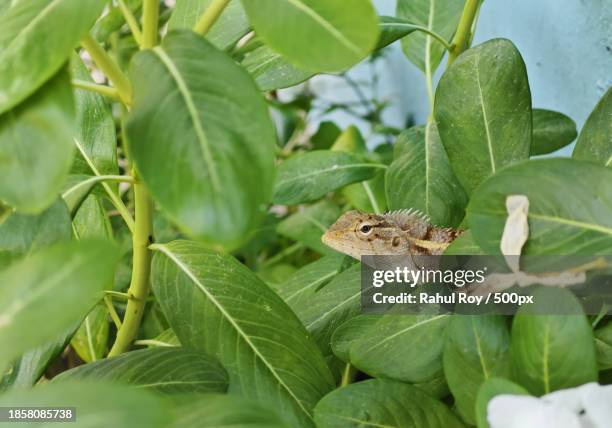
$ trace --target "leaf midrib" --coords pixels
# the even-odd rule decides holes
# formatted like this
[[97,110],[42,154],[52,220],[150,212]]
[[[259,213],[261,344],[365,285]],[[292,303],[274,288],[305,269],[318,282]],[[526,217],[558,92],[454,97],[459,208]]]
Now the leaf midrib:
[[361,57],[361,51],[358,46],[353,43],[349,40],[337,29],[328,21],[311,8],[298,0],[286,0],[287,3],[304,12],[347,48],[357,55]]
[[479,69],[480,55],[476,51],[474,63],[475,72],[477,80],[477,85],[483,119],[485,130],[491,168],[492,173],[495,174],[496,170],[494,155],[490,132],[489,125],[482,87],[480,76],[480,67]]
[[277,186],[284,186],[293,182],[298,181],[322,174],[328,174],[332,172],[346,169],[357,168],[365,168],[370,167],[374,168],[387,169],[386,165],[365,163],[354,163],[356,164],[344,165],[334,165],[334,166],[310,172],[305,174],[292,176],[290,179],[284,180],[280,180],[277,182]]
[[297,404],[301,410],[305,413],[310,420],[312,420],[312,416],[308,410],[304,407],[301,401],[277,373],[275,369],[259,351],[255,345],[251,341],[249,337],[241,328],[234,319],[214,296],[206,288],[198,279],[192,271],[168,248],[163,244],[156,244],[149,247],[153,250],[159,250],[175,263],[176,266],[183,271],[192,282],[200,289],[219,311],[225,319],[229,322],[239,335],[251,349],[255,356],[259,358],[277,381],[279,385],[283,387]]
[[211,182],[213,189],[216,193],[220,193],[221,189],[221,185],[217,170],[213,159],[208,139],[200,121],[197,108],[186,83],[183,79],[179,71],[172,60],[160,46],[158,46],[152,49],[156,56],[158,57],[169,72],[175,82],[187,109],[193,125],[202,153],[204,160],[207,165],[210,174]]

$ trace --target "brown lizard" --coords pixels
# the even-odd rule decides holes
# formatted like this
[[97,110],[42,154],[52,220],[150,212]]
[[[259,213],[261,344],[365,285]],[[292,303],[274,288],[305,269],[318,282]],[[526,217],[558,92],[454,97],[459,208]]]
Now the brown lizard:
[[432,225],[426,216],[415,210],[400,210],[380,215],[350,211],[342,215],[325,233],[322,237],[322,242],[329,247],[360,260],[362,255],[441,255],[451,242],[463,232],[463,230],[439,227]]

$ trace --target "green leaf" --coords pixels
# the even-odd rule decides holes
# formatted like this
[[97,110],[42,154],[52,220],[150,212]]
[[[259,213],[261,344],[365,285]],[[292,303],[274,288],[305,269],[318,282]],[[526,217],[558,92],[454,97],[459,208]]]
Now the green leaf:
[[262,218],[271,196],[274,177],[275,140],[274,131],[264,100],[248,74],[229,57],[215,48],[208,42],[194,33],[176,30],[165,37],[162,45],[151,50],[141,51],[132,61],[131,73],[134,89],[134,105],[126,125],[126,129],[132,156],[147,187],[164,212],[188,234],[211,244],[231,249],[242,243]]
[[199,352],[178,347],[163,347],[129,352],[112,358],[80,366],[67,371],[54,378],[54,382],[79,379],[106,381],[126,384],[148,389],[167,394],[192,393],[225,392],[228,387],[227,373],[218,362]]
[[330,121],[324,121],[319,124],[317,132],[310,138],[310,143],[315,150],[319,150],[330,149],[333,144],[337,139],[341,135],[342,131],[334,122]]
[[60,199],[40,214],[36,215],[21,214],[16,212],[8,216],[0,225],[0,269],[7,266],[13,261],[45,247],[57,241],[66,241],[71,239],[72,233],[70,216],[66,206]]
[[55,74],[59,71],[81,39],[91,27],[107,2],[103,0],[30,0],[26,1],[13,1],[10,8],[0,16],[0,27],[2,31],[0,38],[0,114],[7,112],[31,95]]
[[[534,292],[534,304],[521,307],[513,320],[510,351],[513,376],[519,383],[534,395],[540,395],[561,389],[573,387],[597,380],[598,374],[594,339],[592,330],[585,314],[574,315],[582,311],[580,304],[568,290],[541,288]],[[558,315],[545,315],[553,307]]]
[[[2,159],[2,180],[0,180],[0,199],[24,213],[40,213],[55,200],[64,182],[72,161],[73,149],[74,112],[71,86],[68,74],[62,71],[27,100],[14,109],[0,116],[0,159]],[[20,5],[28,2],[19,2]]]
[[[329,311],[342,304],[348,292],[351,297],[351,287],[354,292],[359,285],[354,280],[359,269],[355,267],[349,268],[351,260],[344,255],[334,254],[325,257],[304,267],[296,272],[278,287],[278,293],[291,308],[312,335],[325,356],[331,355],[330,341],[332,332],[346,315],[341,311]],[[349,313],[354,312],[354,305],[346,306]],[[344,274],[349,269],[351,273]],[[346,284],[350,284],[347,290]],[[352,280],[348,280],[349,276]]]
[[568,145],[577,137],[576,124],[572,119],[565,115],[555,111],[540,109],[533,109],[532,113],[533,121],[533,131],[532,142],[530,150],[530,155],[541,155],[550,153]]
[[[246,53],[241,63],[251,74],[262,91],[267,91],[290,87],[305,81],[317,74],[316,71],[303,70],[294,66],[281,55],[268,46],[264,44]],[[392,17],[381,16],[379,24],[380,36],[375,50],[381,49],[419,28],[404,20]],[[315,148],[326,149],[330,146],[319,147],[315,143]]]
[[437,377],[442,371],[442,354],[445,338],[445,332],[449,319],[449,315],[420,315],[402,314],[401,316],[391,315],[380,316],[376,323],[359,331],[353,328],[355,338],[350,345],[349,352],[349,362],[360,370],[373,377],[380,377],[398,380],[411,383],[428,381]]
[[170,428],[192,428],[196,427],[203,428],[288,428],[272,409],[265,407],[239,397],[230,395],[207,394],[203,396],[185,396],[185,401],[175,408],[176,419]]
[[172,329],[168,328],[162,332],[149,342],[151,342],[150,346],[166,346],[170,347],[175,346],[182,346],[178,338]]
[[579,136],[572,156],[576,159],[593,161],[602,165],[607,166],[612,165],[612,121],[609,119],[612,114],[612,88],[610,88],[597,104],[589,116]]
[[78,239],[97,238],[113,240],[113,233],[109,218],[100,197],[96,195],[90,195],[84,201],[76,213],[73,220],[74,226],[74,233]]
[[[239,0],[230,0],[217,21],[206,35],[206,39],[219,49],[224,50],[230,48],[243,36],[249,31],[249,23],[243,8]],[[178,0],[168,24],[168,30],[181,29],[193,29],[203,12],[213,3],[213,0]]]
[[312,201],[320,198],[327,193],[338,189],[348,184],[372,178],[380,169],[384,169],[383,165],[368,163],[355,155],[343,152],[337,152],[325,150],[318,150],[297,154],[286,160],[280,165],[276,181],[273,200],[275,204],[289,205]]
[[[118,7],[114,7],[111,9],[109,8],[108,12],[96,22],[91,31],[91,32],[95,39],[101,43],[105,43],[113,33],[121,29],[121,28],[125,23],[125,18],[120,8]],[[141,7],[143,0],[124,0],[125,3],[135,16]]]
[[595,339],[597,354],[597,358],[599,370],[603,370],[612,369],[612,322],[608,322],[605,326],[595,330]]
[[394,151],[394,159],[387,171],[386,180],[386,192],[390,210],[396,210],[406,208],[414,208],[429,216],[434,224],[442,226],[457,226],[464,216],[465,208],[467,204],[467,196],[450,168],[450,164],[434,123],[430,122],[425,126],[414,127],[402,133],[397,140]]
[[468,220],[475,242],[488,254],[499,254],[499,244],[507,216],[505,202],[508,195],[518,194],[527,196],[530,203],[528,216],[530,232],[529,240],[523,249],[523,254],[609,254],[612,249],[612,187],[601,184],[612,182],[612,170],[588,162],[558,158],[549,158],[529,161],[506,168],[483,183],[472,198],[468,207]]
[[342,194],[355,209],[362,212],[381,213],[387,211],[387,203],[385,195],[385,174],[381,171],[372,179],[349,185],[342,189]]
[[395,17],[387,16],[380,16],[379,19],[380,35],[376,49],[381,49],[421,28],[422,27],[407,20]]
[[509,374],[509,347],[510,337],[504,316],[486,315],[455,315],[451,319],[448,327],[443,355],[443,363],[445,375],[459,412],[465,421],[473,425],[476,421],[475,407],[477,394],[481,385],[489,378],[495,376],[504,377]]
[[471,194],[479,183],[506,165],[528,158],[532,139],[531,99],[526,70],[522,57],[512,42],[504,39],[494,39],[466,51],[457,58],[442,76],[436,92],[435,112],[439,133],[455,174],[466,191]]
[[45,343],[51,337],[56,337],[63,333],[72,325],[83,318],[100,297],[100,293],[105,285],[112,281],[113,271],[118,258],[116,247],[104,241],[72,242],[56,244],[12,265],[0,273],[0,367],[23,352]]
[[294,66],[288,62],[279,54],[266,45],[263,45],[246,54],[241,64],[253,77],[261,91],[267,91],[290,87],[298,84],[308,79],[316,74],[315,72],[302,70]]
[[175,241],[168,244],[156,244],[152,270],[152,282],[153,288],[172,327],[183,345],[200,350],[219,359],[228,371],[230,378],[230,392],[236,392],[248,398],[274,406],[291,426],[312,426],[312,410],[316,402],[333,387],[333,380],[320,352],[296,316],[277,294],[261,281],[247,268],[229,256],[223,256],[207,250],[200,244],[187,241]]
[[[81,89],[74,89],[74,98],[76,110],[76,132],[75,137],[78,151],[71,169],[71,174],[98,175],[115,175],[119,172],[116,149],[117,140],[115,125],[110,107],[104,97],[94,92]],[[78,55],[73,54],[71,58],[71,71],[73,78],[93,83],[88,70]]]
[[87,363],[102,359],[106,353],[109,334],[109,324],[107,319],[108,311],[104,306],[98,305],[85,317],[83,322],[75,333],[70,342],[71,346],[80,358]]
[[49,365],[68,345],[76,327],[76,326],[70,328],[55,339],[37,347],[25,353],[13,362],[8,374],[4,378],[0,378],[0,391],[9,388],[31,388],[41,378]]
[[320,401],[315,410],[315,420],[319,428],[379,427],[392,428],[456,428],[464,426],[445,405],[414,386],[382,379],[372,379],[335,390]]
[[250,21],[256,32],[270,47],[281,54],[296,66],[305,70],[333,72],[343,70],[357,63],[370,53],[375,46],[379,36],[378,19],[370,0],[241,0]]
[[487,407],[490,400],[496,396],[501,394],[524,395],[529,395],[527,391],[522,387],[506,379],[493,377],[485,381],[479,389],[476,400],[476,422],[478,428],[489,428],[489,425],[487,421]]
[[[106,353],[109,334],[109,323],[107,319],[108,312],[105,306],[98,304],[87,316],[72,338],[71,346],[83,361],[90,362],[103,358]],[[78,240],[94,238],[113,240],[112,228],[106,212],[99,197],[95,195],[90,195],[85,200],[76,213],[73,220],[73,231]],[[113,283],[109,282],[105,288],[111,290]]]
[[[46,384],[31,390],[15,391],[0,396],[0,407],[60,407],[71,406],[76,408],[76,426],[83,427],[96,427],[131,428],[135,426],[151,428],[166,428],[172,419],[172,409],[167,401],[159,396],[146,391],[137,390],[125,386],[88,382],[67,382]],[[58,422],[22,422],[18,426],[30,428],[52,428],[58,426]]]
[[365,141],[358,128],[354,125],[349,125],[338,137],[334,142],[331,148],[332,151],[346,152],[350,153],[361,154],[366,153],[367,149]]
[[358,339],[363,336],[364,332],[372,327],[380,319],[380,315],[364,314],[359,314],[347,320],[334,330],[331,339],[331,346],[334,354],[343,361],[348,363],[350,360],[350,350],[354,342]]
[[[422,26],[440,35],[446,40],[450,40],[455,31],[463,9],[464,1],[460,0],[398,0],[396,14],[398,18],[407,20],[411,23]],[[422,71],[426,72],[427,67],[430,67],[432,75],[440,62],[445,50],[444,46],[433,37],[421,32],[416,32],[402,39],[402,46],[405,56]]]
[[332,254],[336,252],[321,242],[321,237],[330,225],[335,222],[341,214],[340,208],[332,202],[327,200],[323,200],[291,215],[278,224],[276,229],[278,234],[292,239],[321,254]]
[[449,247],[445,250],[444,255],[484,255],[486,254],[475,242],[473,238],[471,230],[466,230],[457,238],[453,241]]

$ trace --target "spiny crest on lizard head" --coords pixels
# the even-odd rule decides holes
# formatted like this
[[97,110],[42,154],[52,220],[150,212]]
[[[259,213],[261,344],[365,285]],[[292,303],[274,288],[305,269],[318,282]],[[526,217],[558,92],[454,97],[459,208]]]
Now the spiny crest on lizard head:
[[461,231],[448,228],[442,228],[432,225],[428,217],[419,211],[411,209],[406,209],[380,214],[363,213],[356,211],[350,211],[342,215],[326,232],[322,238],[322,242],[331,248],[358,259],[365,255],[406,255],[413,254],[432,255],[441,254],[448,245],[459,235]]

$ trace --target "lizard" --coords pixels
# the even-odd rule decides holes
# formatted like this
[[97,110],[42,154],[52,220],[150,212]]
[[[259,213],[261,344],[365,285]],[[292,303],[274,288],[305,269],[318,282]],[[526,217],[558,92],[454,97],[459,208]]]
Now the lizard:
[[362,255],[441,255],[444,251],[464,230],[459,229],[445,228],[432,225],[428,217],[416,210],[406,209],[380,214],[362,213],[358,211],[349,211],[343,214],[322,236],[322,242],[333,249],[360,260]]

